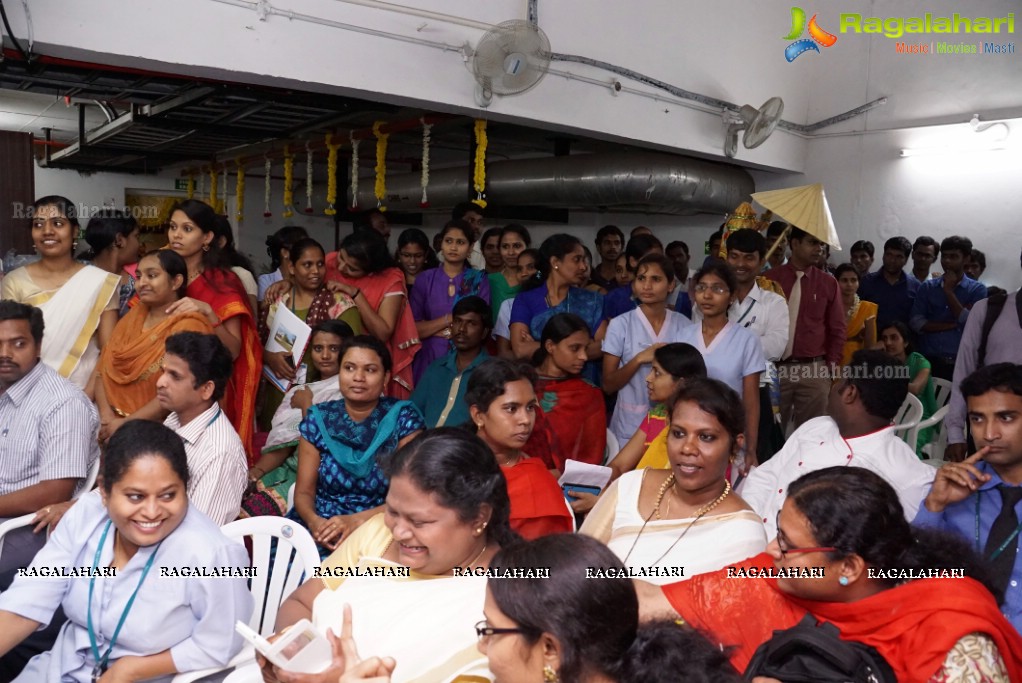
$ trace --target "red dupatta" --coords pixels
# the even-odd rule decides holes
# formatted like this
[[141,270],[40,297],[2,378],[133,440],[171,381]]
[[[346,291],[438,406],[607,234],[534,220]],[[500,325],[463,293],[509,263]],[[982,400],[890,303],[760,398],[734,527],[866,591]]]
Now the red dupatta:
[[221,403],[225,414],[240,436],[251,466],[258,454],[253,445],[255,405],[262,364],[262,346],[260,342],[255,317],[250,307],[247,295],[241,282],[233,272],[216,269],[207,269],[187,287],[187,295],[210,305],[222,322],[237,317],[241,324],[241,350],[233,365],[232,375]]
[[400,291],[403,296],[403,305],[390,339],[385,342],[392,358],[391,380],[385,390],[385,395],[403,400],[410,398],[413,387],[412,360],[421,347],[414,318],[410,306],[403,272],[397,268],[388,268],[378,273],[373,273],[357,279],[349,278],[340,273],[337,266],[338,254],[335,250],[326,256],[326,278],[359,288],[372,308],[378,312],[386,295]]
[[562,461],[570,459],[601,466],[604,461],[607,428],[606,411],[603,393],[587,381],[577,377],[557,378],[538,377],[535,389],[537,397],[555,435]]
[[511,507],[510,516],[510,523],[513,530],[527,540],[554,533],[571,533],[574,529],[574,521],[568,509],[562,490],[543,462],[535,458],[524,458],[511,467],[500,466],[506,480]]
[[[843,638],[867,644],[877,649],[893,669],[899,681],[924,683],[940,671],[949,652],[961,638],[971,633],[982,633],[990,637],[997,646],[1012,680],[1022,680],[1022,638],[1000,612],[990,593],[973,579],[917,579],[851,603],[819,602],[799,599],[781,592],[775,579],[727,578],[728,567],[718,571],[696,576],[687,581],[663,586],[664,595],[689,625],[706,633],[726,647],[735,647],[730,661],[743,672],[757,647],[771,637],[774,630],[783,630],[796,625],[807,612],[838,627]],[[775,564],[771,555],[764,553],[731,566],[746,568],[773,568]]]

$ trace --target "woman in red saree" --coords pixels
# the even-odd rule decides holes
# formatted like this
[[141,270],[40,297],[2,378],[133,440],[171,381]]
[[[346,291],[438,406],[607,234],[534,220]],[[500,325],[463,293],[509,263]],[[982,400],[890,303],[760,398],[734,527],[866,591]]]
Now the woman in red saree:
[[404,400],[410,398],[413,387],[412,360],[421,347],[414,319],[408,302],[404,274],[397,266],[382,237],[373,230],[362,230],[347,236],[342,242],[338,251],[326,256],[328,286],[349,296],[355,303],[366,331],[387,345],[393,361],[391,380],[385,390],[386,395]]
[[505,359],[489,359],[478,366],[470,376],[464,398],[469,407],[469,413],[477,435],[491,450],[506,478],[511,507],[510,517],[512,530],[529,540],[553,533],[571,533],[574,529],[573,515],[569,511],[560,487],[541,458],[527,456],[528,442],[536,421],[537,402],[533,384],[535,373],[532,367],[522,363]]
[[[808,612],[838,628],[843,639],[861,642],[876,649],[893,669],[899,681],[925,683],[1022,681],[1022,638],[1000,612],[994,597],[980,581],[972,578],[951,578],[953,572],[981,576],[982,570],[966,542],[946,534],[910,527],[892,487],[875,473],[858,467],[831,467],[805,475],[792,484],[778,518],[778,534],[765,553],[728,568],[657,589],[646,584],[638,585],[646,613],[674,611],[687,623],[731,651],[732,664],[744,671],[757,647],[771,637],[773,630],[791,628]],[[822,568],[822,578],[762,578],[764,571],[803,572]],[[905,579],[923,572],[941,577]]]
[[205,315],[212,325],[214,332],[234,358],[233,373],[221,403],[225,414],[241,438],[251,465],[257,455],[253,447],[255,403],[262,362],[262,347],[259,341],[256,320],[243,285],[225,263],[215,239],[216,214],[210,206],[198,200],[186,200],[173,208],[168,229],[169,247],[185,259],[188,272],[187,296],[172,304],[167,310],[167,314],[193,312]]
[[536,394],[555,434],[562,459],[570,459],[601,466],[605,459],[607,422],[603,392],[580,376],[587,358],[586,349],[591,337],[588,326],[583,319],[573,313],[560,313],[551,317],[544,327],[539,348],[533,356],[533,363],[537,368]]

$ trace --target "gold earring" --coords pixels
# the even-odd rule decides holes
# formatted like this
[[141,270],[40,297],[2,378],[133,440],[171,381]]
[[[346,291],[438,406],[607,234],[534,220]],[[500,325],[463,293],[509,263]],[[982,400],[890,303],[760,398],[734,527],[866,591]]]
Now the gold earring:
[[205,252],[209,252],[210,250],[210,245],[208,244],[204,244],[202,248],[202,251]]
[[560,679],[558,674],[550,665],[545,665],[543,670],[544,682],[547,683],[559,683]]

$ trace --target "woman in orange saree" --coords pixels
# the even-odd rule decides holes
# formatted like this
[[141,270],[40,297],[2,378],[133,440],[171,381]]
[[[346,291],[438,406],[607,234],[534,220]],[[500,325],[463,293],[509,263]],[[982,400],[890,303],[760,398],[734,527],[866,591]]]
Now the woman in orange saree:
[[167,416],[156,399],[156,382],[160,374],[166,338],[176,333],[188,331],[210,334],[213,329],[206,318],[196,312],[168,315],[164,311],[184,295],[187,268],[182,258],[172,250],[160,250],[146,255],[138,264],[136,281],[138,301],[117,324],[101,355],[96,392],[96,401],[101,420],[100,439],[105,442],[127,419],[147,419],[161,421]]
[[744,671],[758,646],[771,638],[773,630],[794,627],[807,612],[837,627],[843,640],[857,641],[875,648],[892,668],[898,680],[925,683],[1022,681],[1022,638],[1001,613],[991,592],[970,574],[982,575],[981,564],[964,540],[945,533],[910,527],[892,487],[878,475],[859,467],[831,467],[807,474],[792,484],[778,518],[778,535],[764,553],[727,568],[658,589],[640,585],[640,598],[648,612],[674,610],[684,621],[724,647],[733,647],[732,664]]
[[211,323],[214,332],[234,358],[233,373],[221,403],[224,412],[242,440],[251,465],[257,456],[253,444],[256,395],[262,366],[262,347],[259,340],[256,319],[249,303],[248,295],[239,279],[225,264],[216,241],[216,214],[210,206],[198,200],[185,200],[173,209],[168,229],[168,245],[185,260],[188,272],[187,295],[167,308],[168,313],[199,312]]

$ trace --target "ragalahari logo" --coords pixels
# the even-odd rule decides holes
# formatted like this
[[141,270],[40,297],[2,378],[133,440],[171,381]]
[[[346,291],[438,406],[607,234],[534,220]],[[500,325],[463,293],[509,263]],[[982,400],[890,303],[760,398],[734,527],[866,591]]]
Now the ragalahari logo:
[[803,53],[810,51],[820,52],[819,47],[830,47],[836,43],[837,37],[819,27],[817,23],[817,16],[814,14],[808,23],[808,31],[810,38],[800,38],[807,29],[806,14],[801,7],[791,7],[791,31],[782,39],[795,41],[786,47],[784,52],[786,60],[790,63]]

